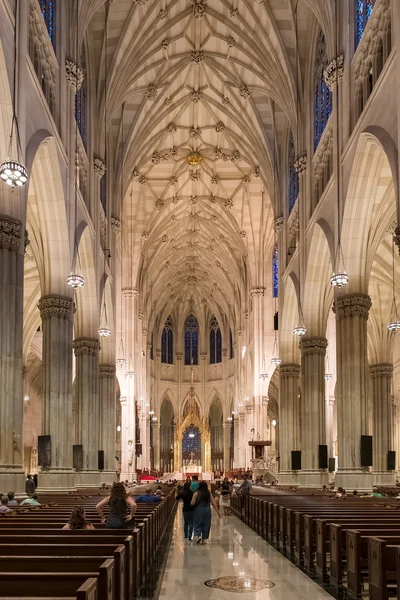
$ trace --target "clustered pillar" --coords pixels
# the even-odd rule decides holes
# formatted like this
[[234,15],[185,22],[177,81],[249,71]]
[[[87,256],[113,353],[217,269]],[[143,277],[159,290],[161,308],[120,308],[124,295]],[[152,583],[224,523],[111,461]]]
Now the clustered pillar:
[[101,364],[99,370],[100,427],[99,449],[104,451],[104,470],[102,475],[104,482],[108,483],[114,479],[115,465],[115,449],[116,427],[115,394],[115,374],[116,370],[114,365],[105,364]]
[[395,483],[395,472],[388,471],[388,452],[393,450],[393,418],[392,397],[391,393],[393,372],[393,365],[388,363],[375,364],[370,366],[370,374],[372,378],[372,401],[373,423],[373,480],[374,485],[389,485]]
[[300,427],[299,392],[300,364],[282,363],[280,367],[280,416],[279,420],[280,424],[280,471],[278,479],[280,483],[297,483],[297,474],[291,470],[291,452],[295,450],[301,450]]

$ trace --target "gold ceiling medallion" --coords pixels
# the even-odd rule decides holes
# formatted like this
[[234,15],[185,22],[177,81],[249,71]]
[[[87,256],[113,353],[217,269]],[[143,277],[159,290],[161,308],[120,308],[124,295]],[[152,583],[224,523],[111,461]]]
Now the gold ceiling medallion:
[[186,160],[190,166],[195,167],[197,167],[202,161],[204,157],[199,153],[197,152],[191,152],[186,158]]

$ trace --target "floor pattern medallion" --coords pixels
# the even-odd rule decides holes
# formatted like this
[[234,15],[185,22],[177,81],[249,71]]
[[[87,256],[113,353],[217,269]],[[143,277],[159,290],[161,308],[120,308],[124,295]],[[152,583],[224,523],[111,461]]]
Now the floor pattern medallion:
[[257,592],[267,588],[271,588],[275,586],[274,582],[267,580],[263,580],[252,577],[240,576],[242,577],[232,576],[227,576],[216,579],[212,579],[205,582],[205,585],[211,588],[218,589],[230,592],[242,593],[247,592]]

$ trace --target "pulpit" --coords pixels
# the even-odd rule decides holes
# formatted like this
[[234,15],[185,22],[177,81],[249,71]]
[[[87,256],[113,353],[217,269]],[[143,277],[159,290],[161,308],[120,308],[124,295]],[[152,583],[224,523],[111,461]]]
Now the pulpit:
[[270,472],[269,468],[269,462],[266,455],[265,448],[272,445],[272,441],[260,440],[253,440],[248,442],[250,447],[252,447],[252,457],[251,461],[253,474],[257,477],[262,476],[266,478],[266,480],[272,480],[276,479],[274,475]]

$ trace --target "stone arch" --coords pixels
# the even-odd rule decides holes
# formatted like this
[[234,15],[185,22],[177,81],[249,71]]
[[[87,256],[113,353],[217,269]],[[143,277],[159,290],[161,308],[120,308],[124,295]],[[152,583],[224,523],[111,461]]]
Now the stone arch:
[[332,272],[332,260],[334,241],[332,232],[329,226],[326,222],[321,220],[314,224],[307,260],[305,281],[304,286],[303,309],[304,318],[307,329],[307,337],[313,335],[324,335],[329,311],[333,297],[333,291],[330,283],[330,279]]
[[395,217],[395,190],[397,186],[397,176],[393,173],[394,159],[397,154],[389,136],[379,128],[371,128],[364,131],[359,138],[349,176],[343,216],[342,233],[342,244],[345,263],[350,279],[348,288],[345,292],[360,292],[367,293],[371,267],[378,246],[384,232]]
[[81,273],[85,280],[85,285],[77,291],[75,298],[76,308],[76,312],[74,324],[75,329],[74,333],[76,338],[84,336],[97,338],[98,334],[99,320],[99,307],[96,278],[95,261],[93,246],[93,241],[88,226],[85,226],[79,240],[78,251],[79,260]]
[[283,362],[299,362],[299,351],[296,342],[296,336],[293,335],[293,330],[297,323],[298,317],[298,280],[296,274],[292,272],[291,273],[281,285],[283,288],[281,295],[283,299],[283,309],[281,309],[281,313],[279,321],[279,347],[280,357]]

